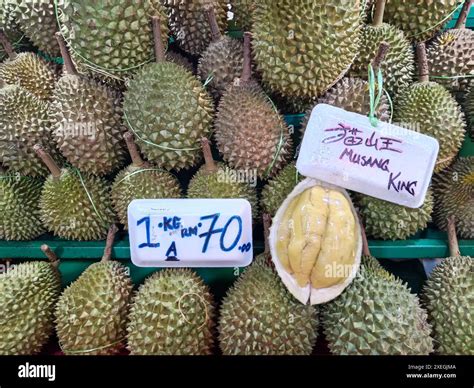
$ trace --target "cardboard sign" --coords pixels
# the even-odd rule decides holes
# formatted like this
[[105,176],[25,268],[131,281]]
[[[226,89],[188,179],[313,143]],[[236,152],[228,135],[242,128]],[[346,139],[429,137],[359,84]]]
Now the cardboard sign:
[[253,257],[251,204],[247,201],[242,199],[160,199],[158,200],[136,200],[131,202],[128,208],[130,246],[132,262],[139,267],[242,267],[250,264]]
[[439,145],[437,140],[426,135],[391,124],[380,122],[377,127],[372,126],[368,117],[324,104],[319,104],[314,109],[305,133],[297,163],[297,169],[302,175],[321,180],[351,190],[384,200],[412,208],[419,208],[424,202],[439,152]]

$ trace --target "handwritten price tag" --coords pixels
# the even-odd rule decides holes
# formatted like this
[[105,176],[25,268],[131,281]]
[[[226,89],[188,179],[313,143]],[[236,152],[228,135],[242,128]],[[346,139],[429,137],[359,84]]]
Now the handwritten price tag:
[[241,199],[200,199],[196,200],[186,199],[165,199],[161,200],[135,200],[130,203],[128,210],[130,245],[132,262],[139,267],[241,267],[249,265],[253,258],[251,206],[248,201]]
[[367,117],[325,104],[318,104],[313,111],[302,144],[296,168],[302,175],[331,183],[341,187],[412,208],[419,208],[423,203],[428,189],[439,151],[439,145],[436,139],[396,125],[381,122],[374,128]]

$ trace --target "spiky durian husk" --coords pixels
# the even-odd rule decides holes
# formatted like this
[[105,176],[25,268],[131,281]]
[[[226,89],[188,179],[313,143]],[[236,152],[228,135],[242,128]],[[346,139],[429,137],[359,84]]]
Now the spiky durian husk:
[[[63,0],[61,6],[61,16],[62,32],[69,45],[72,56],[77,66],[82,70],[99,74],[106,79],[116,77],[124,79],[132,75],[153,58],[153,40],[151,16],[159,16],[165,21],[165,11],[158,0],[111,0],[99,3],[95,0],[81,0],[80,2],[68,0]],[[163,22],[161,28],[163,39],[168,36],[168,28],[167,23]]]
[[129,203],[136,199],[151,199],[174,198],[181,198],[182,194],[180,184],[176,177],[167,172],[148,167],[140,168],[131,165],[117,175],[112,186],[111,195],[115,211],[121,223],[128,229],[128,222],[127,211]]
[[33,240],[45,232],[45,230],[40,219],[39,202],[43,182],[32,178],[21,176],[7,175],[2,173],[0,177],[0,240]]
[[430,335],[431,328],[427,321],[427,314],[421,307],[417,296],[411,294],[407,286],[384,270],[380,265],[369,263],[377,259],[364,257],[359,273],[350,285],[337,299],[324,306],[322,313],[322,320],[324,331],[331,353],[338,355],[427,355],[433,351],[433,344]]
[[[0,0],[0,25],[8,39],[14,47],[21,41],[24,36],[22,32],[21,32],[17,23],[13,16],[14,6],[14,2],[11,0]],[[7,55],[3,48],[0,45],[0,61],[2,61]]]
[[171,32],[174,34],[180,47],[189,54],[196,56],[200,55],[208,46],[211,41],[211,32],[206,11],[206,7],[213,7],[217,21],[222,31],[226,29],[227,15],[227,0],[190,0],[186,1],[178,0],[161,0],[167,9],[168,13]]
[[264,90],[270,97],[270,98],[281,113],[286,114],[300,114],[306,112],[309,108],[313,106],[315,99],[299,98],[291,98],[285,97],[277,93],[273,93],[269,90]]
[[451,29],[436,37],[427,49],[430,76],[438,77],[433,79],[452,91],[465,91],[469,86],[471,79],[470,77],[474,76],[474,31],[469,29]]
[[435,198],[435,207],[434,218],[437,225],[441,230],[447,231],[447,218],[454,215],[457,232],[460,238],[467,239],[474,239],[474,156],[459,159],[450,167],[441,173],[434,176],[433,183]]
[[122,122],[121,95],[107,86],[85,77],[65,74],[58,82],[54,94],[54,99],[49,110],[53,128],[53,136],[61,153],[71,165],[83,171],[96,175],[106,175],[121,167],[126,161],[126,153],[123,140],[123,134],[126,129]]
[[218,171],[210,173],[204,167],[199,170],[192,179],[188,188],[187,197],[195,199],[206,198],[224,199],[233,198],[240,198],[248,200],[251,205],[254,220],[258,217],[258,201],[255,187],[257,183],[256,181],[257,177],[244,177],[254,179],[255,186],[251,187],[250,182],[246,181],[240,181],[235,171],[222,164],[218,164]]
[[77,355],[114,355],[124,348],[125,343],[127,319],[133,286],[126,267],[115,261],[106,261],[93,264],[85,270],[77,280],[64,290],[58,301],[55,311],[56,321],[56,330],[62,351],[66,354]]
[[375,0],[363,0],[362,3],[363,7],[361,7],[361,16],[364,21],[367,22],[371,20],[373,15]]
[[256,171],[258,176],[264,178],[276,174],[291,156],[292,144],[288,129],[282,116],[275,109],[268,97],[254,80],[245,83],[233,84],[228,88],[221,99],[215,124],[215,135],[219,150],[230,167],[236,170]]
[[430,322],[433,326],[433,335],[436,352],[445,355],[474,355],[474,314],[472,306],[474,305],[474,259],[470,257],[451,257],[444,260],[436,266],[423,290],[423,297],[429,316]]
[[310,355],[317,339],[318,321],[318,313],[316,307],[301,304],[287,291],[277,274],[266,262],[262,255],[249,267],[228,292],[222,303],[219,324],[219,335],[220,347],[224,355]]
[[409,128],[433,137],[437,139],[440,145],[440,151],[438,157],[438,161],[435,168],[436,173],[451,165],[458,153],[462,145],[465,135],[465,125],[464,115],[459,105],[451,94],[442,86],[434,82],[423,82],[412,85],[401,94],[398,99],[394,114],[394,118],[397,123],[402,123]]
[[54,324],[54,310],[60,291],[60,280],[58,271],[49,263],[37,261],[20,264],[9,271],[0,275],[0,292],[2,299],[0,306],[0,323],[2,327],[2,334],[0,338],[0,355],[31,355],[39,353],[53,332]]
[[365,222],[365,226],[367,234],[377,239],[390,240],[405,240],[426,228],[431,219],[434,204],[432,191],[429,189],[424,203],[420,208],[416,209],[409,208],[399,205],[364,195],[357,195],[357,201],[361,214]]
[[173,51],[167,51],[166,54],[166,60],[175,64],[179,65],[183,67],[187,70],[194,74],[195,73],[195,69],[193,63],[192,63],[184,56],[177,52]]
[[106,182],[100,178],[87,174],[80,174],[76,171],[64,169],[59,178],[48,177],[43,188],[40,201],[41,217],[45,227],[59,237],[71,240],[98,240],[105,239],[110,225],[116,220],[111,205],[109,188]]
[[295,2],[288,0],[261,0],[256,3],[253,28],[253,44],[256,63],[265,84],[272,90],[288,97],[302,97],[309,98],[318,97],[332,86],[347,72],[359,49],[359,35],[361,22],[360,13],[360,0],[353,0],[316,2],[307,0]]
[[55,86],[56,77],[53,69],[33,53],[19,53],[14,60],[8,59],[4,62],[0,64],[0,78],[7,84],[20,86],[42,100],[49,101],[51,100]]
[[381,69],[384,77],[384,87],[391,96],[395,97],[413,83],[415,57],[413,47],[406,38],[403,32],[392,26],[384,23],[379,27],[371,26],[367,26],[362,29],[360,51],[351,69],[351,74],[357,77],[367,80],[368,76],[368,66],[376,56],[381,43],[386,41],[390,46],[389,50],[381,65]]
[[48,171],[34,151],[33,146],[38,143],[56,159],[58,158],[58,153],[52,140],[51,125],[48,113],[48,104],[17,85],[9,85],[0,89],[0,131],[2,135],[0,139],[0,154],[1,162],[12,171],[25,175],[36,177],[46,176]]
[[281,205],[298,183],[302,181],[303,177],[298,172],[294,163],[291,163],[284,168],[272,179],[264,186],[262,193],[261,206],[264,212],[273,216],[275,215]]
[[214,320],[214,302],[208,288],[203,282],[193,271],[185,269],[162,270],[149,277],[140,288],[133,301],[130,311],[128,329],[128,347],[132,355],[210,355],[214,344],[213,336]]
[[234,15],[233,19],[235,24],[237,28],[243,31],[252,31],[252,20],[256,5],[258,1],[256,0],[230,0],[231,5],[231,9]]
[[[317,103],[308,110],[303,120],[301,130],[304,132],[309,122],[312,111],[317,104],[328,104],[348,111],[365,115],[369,115],[370,111],[370,101],[369,86],[368,82],[358,78],[344,78],[339,82],[320,98],[319,98]],[[388,122],[391,116],[390,107],[388,99],[384,94],[376,111],[379,120]]]
[[54,35],[57,31],[57,26],[55,10],[55,0],[10,0],[14,5],[13,15],[20,28],[31,41],[41,50],[54,57],[59,54],[59,47],[56,40],[54,39]]
[[137,136],[137,143],[148,160],[167,170],[179,170],[188,168],[198,163],[201,158],[200,139],[208,136],[211,131],[214,107],[211,98],[197,79],[190,73],[179,66],[172,63],[156,63],[145,66],[130,83],[124,99],[124,111],[130,127]]
[[443,29],[448,20],[445,20],[455,9],[460,2],[457,0],[389,0],[386,4],[384,16],[384,20],[388,23],[404,31],[409,39],[420,42],[425,41],[432,37],[439,31]]
[[231,83],[242,74],[243,64],[243,46],[241,41],[225,36],[219,40],[211,43],[201,56],[198,67],[198,74],[203,82],[208,81],[207,88],[214,98],[218,99],[223,94],[230,83]]
[[467,119],[469,133],[473,141],[474,141],[474,83],[473,83],[469,92],[466,97],[465,108]]

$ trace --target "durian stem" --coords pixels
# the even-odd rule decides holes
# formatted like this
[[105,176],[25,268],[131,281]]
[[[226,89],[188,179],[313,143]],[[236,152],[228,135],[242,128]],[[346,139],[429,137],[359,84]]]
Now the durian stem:
[[101,261],[104,262],[110,261],[112,256],[112,251],[116,233],[117,233],[118,229],[118,227],[114,224],[112,224],[109,229],[106,241],[106,243],[103,256]]
[[166,60],[165,50],[162,39],[161,26],[161,20],[159,16],[153,16],[152,19],[153,36],[154,42],[155,61],[158,63],[165,62]]
[[373,24],[374,27],[380,27],[383,23],[384,14],[385,10],[386,0],[377,0],[375,7],[375,11],[374,15]]
[[124,138],[130,155],[132,160],[133,166],[139,168],[145,167],[149,164],[143,160],[141,156],[137,146],[134,140],[134,136],[131,132],[127,132],[124,134]]
[[57,256],[51,249],[48,245],[44,244],[41,247],[41,249],[44,254],[55,268],[58,268],[60,262]]
[[461,256],[459,245],[456,232],[455,220],[454,216],[452,216],[448,218],[448,237],[450,256],[453,257],[457,257]]
[[269,241],[270,235],[270,230],[272,222],[272,217],[268,214],[265,213],[263,216],[263,220],[264,238],[265,254],[270,255],[271,253],[270,245]]
[[473,4],[474,0],[466,0],[463,7],[455,26],[455,29],[461,29],[466,28],[466,23],[471,7]]
[[59,178],[61,175],[61,170],[51,156],[51,155],[44,151],[44,150],[41,145],[37,144],[33,147],[33,148],[36,153],[40,158],[49,170],[54,178]]
[[57,32],[55,35],[60,49],[61,55],[64,61],[64,66],[67,73],[71,75],[77,75],[79,74],[73,62],[68,49],[65,41],[61,33]]
[[0,42],[2,45],[5,51],[10,59],[13,60],[15,59],[17,55],[13,48],[13,47],[11,43],[5,33],[4,30],[0,30]]
[[211,32],[212,41],[215,42],[221,39],[223,37],[222,36],[217,20],[214,9],[211,5],[207,10],[207,14]]
[[205,161],[205,168],[208,173],[213,173],[217,171],[218,169],[216,164],[213,158],[209,140],[206,138],[202,138],[201,143],[201,145]]
[[390,48],[390,45],[386,42],[382,42],[379,47],[377,54],[372,63],[372,68],[373,66],[374,71],[378,71],[380,69],[381,65],[385,59],[388,52]]
[[363,245],[363,255],[366,256],[371,256],[367,237],[363,220],[360,214],[359,215],[359,222],[361,233]]
[[241,79],[240,81],[244,83],[249,81],[251,79],[252,71],[251,45],[251,41],[252,35],[250,32],[245,32],[244,35],[244,48],[243,69]]
[[417,58],[419,70],[419,81],[422,82],[429,82],[429,68],[427,54],[426,50],[426,46],[424,42],[422,42],[417,45]]

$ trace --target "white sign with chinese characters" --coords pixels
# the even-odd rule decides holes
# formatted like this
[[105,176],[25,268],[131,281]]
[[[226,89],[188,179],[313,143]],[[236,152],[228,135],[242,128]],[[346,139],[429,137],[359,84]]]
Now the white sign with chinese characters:
[[368,117],[324,104],[319,104],[314,109],[305,133],[297,163],[297,169],[302,175],[324,181],[341,187],[412,208],[417,208],[423,205],[439,152],[439,145],[436,139],[389,123],[379,122],[377,128],[372,125]]

